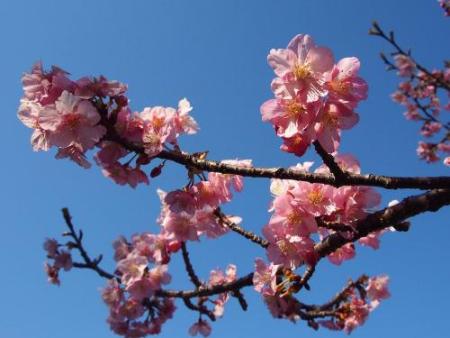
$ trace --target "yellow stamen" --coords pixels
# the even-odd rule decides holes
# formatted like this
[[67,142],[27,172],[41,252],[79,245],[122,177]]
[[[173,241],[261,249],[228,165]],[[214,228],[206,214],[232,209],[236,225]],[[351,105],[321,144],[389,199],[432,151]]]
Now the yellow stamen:
[[298,80],[304,80],[311,76],[311,72],[309,66],[306,64],[301,65],[297,64],[296,64],[293,69],[293,73],[297,81]]
[[294,100],[292,100],[287,103],[286,106],[286,112],[289,117],[293,119],[297,118],[302,114],[305,112],[305,108]]
[[324,198],[322,192],[318,190],[312,190],[312,191],[308,193],[307,197],[310,202],[314,205],[318,205],[321,204]]
[[349,93],[351,88],[351,87],[350,83],[346,83],[342,81],[336,80],[335,80],[331,82],[331,88],[338,93],[341,94],[345,95]]

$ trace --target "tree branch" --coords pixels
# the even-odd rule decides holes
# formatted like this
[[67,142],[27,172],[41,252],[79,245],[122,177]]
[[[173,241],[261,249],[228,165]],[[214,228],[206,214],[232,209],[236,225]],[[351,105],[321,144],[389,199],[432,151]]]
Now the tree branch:
[[348,177],[348,173],[347,173],[339,167],[339,166],[336,162],[333,156],[327,152],[325,150],[322,146],[319,141],[315,140],[313,143],[314,146],[316,151],[322,159],[324,163],[330,170],[337,182],[339,182],[339,183],[343,181]]
[[250,231],[244,229],[238,225],[232,222],[221,212],[220,208],[217,208],[214,213],[218,218],[221,223],[231,230],[257,244],[266,249],[268,245],[268,241],[263,239]]
[[[356,224],[357,231],[352,238],[346,238],[336,232],[327,237],[321,242],[315,245],[314,249],[317,256],[320,259],[335,251],[347,243],[356,241],[372,232],[384,229],[394,224],[399,224],[409,218],[428,211],[434,212],[445,206],[450,204],[450,190],[439,189],[406,198],[396,205],[381,210],[371,214]],[[200,290],[181,291],[165,290],[161,290],[157,292],[160,296],[184,298],[182,297],[189,297],[208,296],[225,292],[231,292],[253,284],[253,272],[233,282],[211,287],[207,287]]]
[[[322,242],[316,244],[314,250],[319,260],[324,257],[335,251],[347,243],[356,241],[372,232],[384,229],[395,224],[402,224],[406,219],[428,211],[435,212],[445,206],[450,204],[450,189],[437,189],[422,194],[408,197],[395,205],[370,214],[364,219],[356,223],[354,236],[350,238],[343,237],[339,232],[334,233],[325,238]],[[233,293],[245,287],[253,285],[253,273],[250,273],[234,281],[214,286],[205,286],[200,289],[190,290],[157,290],[154,295],[161,297],[180,298],[188,298],[209,296],[227,292]],[[101,276],[110,279],[116,276],[106,272],[93,263],[87,254],[82,245],[80,240],[77,247],[85,260],[86,266],[81,267],[91,269],[95,271]],[[67,209],[63,209],[66,222],[73,234],[75,234],[73,226]],[[307,272],[302,279],[307,281],[314,271]]]
[[438,78],[433,76],[432,72],[420,64],[410,56],[411,53],[403,50],[399,45],[395,39],[394,32],[392,31],[389,32],[389,35],[384,32],[377,22],[373,22],[372,27],[369,32],[370,35],[378,36],[385,40],[395,48],[396,54],[400,54],[406,56],[412,60],[415,64],[418,69],[427,75],[430,79],[434,79],[435,83],[439,86],[450,92],[450,83],[444,79]]
[[195,272],[189,257],[189,254],[187,250],[186,243],[184,242],[183,241],[181,247],[183,259],[186,269],[186,270],[191,281],[195,286],[198,290],[201,286],[202,288],[202,283],[199,279]]
[[[375,186],[390,189],[436,189],[440,188],[445,189],[450,189],[450,176],[426,177],[396,177],[368,174],[363,175],[357,174],[347,173],[344,179],[338,180],[332,175],[303,172],[295,169],[274,167],[274,168],[242,167],[221,162],[203,159],[184,152],[170,150],[162,150],[156,157],[162,159],[171,161],[185,166],[190,170],[194,169],[198,171],[216,172],[224,174],[233,174],[247,177],[288,179],[313,183],[320,183],[338,187],[346,185],[354,185]],[[105,140],[113,141],[123,146],[128,150],[141,154],[145,154],[144,149],[120,137],[113,127],[109,127]]]
[[94,270],[96,273],[102,277],[109,279],[115,278],[114,275],[100,268],[99,265],[102,256],[100,256],[94,260],[90,258],[83,246],[82,241],[83,234],[81,230],[78,235],[75,231],[68,208],[63,208],[62,211],[64,220],[66,224],[69,229],[69,236],[72,237],[75,242],[75,247],[79,252],[85,263],[73,263],[74,267]]

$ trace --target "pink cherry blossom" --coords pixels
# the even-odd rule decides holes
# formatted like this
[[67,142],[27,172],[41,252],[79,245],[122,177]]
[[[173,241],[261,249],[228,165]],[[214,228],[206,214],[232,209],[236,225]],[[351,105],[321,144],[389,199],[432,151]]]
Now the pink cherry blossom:
[[330,214],[335,210],[335,206],[333,202],[334,188],[330,186],[316,183],[299,182],[292,191],[293,197],[294,195],[293,205],[316,217],[318,216]]
[[195,134],[199,128],[197,123],[192,116],[189,115],[189,112],[193,109],[191,106],[189,101],[185,98],[179,101],[178,106],[177,113],[175,117],[175,123],[174,121],[176,127],[177,133]]
[[293,322],[298,321],[300,319],[298,302],[292,297],[281,297],[277,295],[266,295],[262,297],[273,317],[278,318],[285,318]]
[[262,294],[271,296],[275,295],[277,289],[277,285],[276,274],[280,266],[272,264],[271,262],[268,266],[262,259],[258,258],[255,261],[255,271],[253,275],[253,281],[254,289],[258,292]]
[[123,301],[124,297],[123,291],[120,286],[116,279],[109,279],[107,285],[102,291],[102,298],[107,305],[113,307],[111,306],[116,306],[118,305]]
[[316,138],[327,152],[332,153],[337,151],[340,141],[341,130],[352,128],[359,120],[359,115],[347,107],[341,104],[328,102],[321,110],[315,126]]
[[367,294],[372,300],[377,301],[384,299],[390,298],[390,294],[388,288],[389,277],[385,275],[380,275],[382,276],[378,276],[369,278],[368,285],[366,288]]
[[44,249],[47,253],[47,255],[49,258],[53,258],[57,257],[59,244],[55,239],[49,238],[44,242]]
[[102,76],[98,78],[84,77],[76,81],[75,86],[75,95],[85,99],[89,99],[95,96],[104,97],[115,97],[121,95],[125,93],[127,89],[127,85],[123,84],[118,81],[111,81]]
[[298,156],[302,156],[306,151],[313,139],[313,128],[309,128],[300,133],[298,133],[290,137],[282,137],[283,143],[280,147],[281,150],[290,153],[292,153]]
[[413,73],[415,69],[415,65],[411,58],[405,55],[399,54],[394,57],[396,66],[397,66],[398,70],[398,75],[404,77],[409,77]]
[[327,79],[325,86],[329,92],[330,101],[338,101],[352,108],[356,107],[359,101],[364,100],[367,98],[368,85],[364,80],[357,75],[360,67],[360,61],[354,57],[348,57],[340,60],[327,75]]
[[54,105],[48,106],[41,112],[39,122],[41,127],[45,130],[51,131],[50,139],[51,143],[59,147],[64,148],[76,144],[83,150],[87,150],[93,147],[99,141],[106,131],[105,126],[97,125],[100,120],[100,116],[94,106],[88,101],[82,100],[68,92],[64,91]]
[[364,324],[370,312],[370,306],[363,300],[356,297],[352,297],[350,304],[349,311],[349,315],[345,319],[344,325],[344,329],[347,333],[351,333],[355,328]]
[[198,320],[198,321],[191,326],[189,330],[189,334],[192,336],[196,336],[198,334],[202,335],[203,337],[207,337],[210,335],[211,331],[211,327],[208,322],[208,321],[201,319]]
[[60,282],[58,274],[59,273],[59,269],[55,267],[50,265],[46,262],[44,266],[45,270],[46,273],[48,278],[48,282],[55,285],[60,285]]
[[359,243],[364,246],[369,246],[375,250],[379,248],[380,244],[380,240],[379,237],[385,232],[382,230],[380,231],[378,231],[371,233],[368,235],[359,239],[358,242]]
[[297,96],[292,93],[292,97],[268,100],[261,106],[261,110],[263,121],[270,121],[274,126],[278,136],[288,138],[298,133],[302,133],[304,129],[311,125],[315,119],[320,107],[320,102],[316,101],[307,103],[306,97],[301,97],[301,93]]
[[439,158],[436,154],[436,148],[434,144],[428,143],[427,143],[420,141],[417,149],[417,153],[419,157],[430,163],[435,162],[439,160]]
[[267,227],[278,227],[288,229],[289,233],[293,235],[308,236],[312,233],[317,232],[317,224],[312,214],[306,212],[295,199],[296,195],[288,192],[288,193],[279,196],[274,199],[271,210],[274,212]]
[[54,258],[55,262],[54,267],[58,269],[64,269],[65,271],[69,271],[72,267],[73,266],[71,253],[62,249]]
[[91,166],[90,162],[86,159],[85,154],[82,148],[78,144],[74,144],[64,148],[60,148],[55,156],[55,158],[60,159],[68,158],[79,165],[80,166],[88,170]]
[[128,151],[120,145],[114,142],[110,141],[104,141],[99,144],[100,150],[96,153],[95,158],[97,164],[103,166],[112,164],[128,154]]
[[295,236],[290,236],[282,232],[282,230],[265,227],[263,230],[264,235],[270,243],[267,249],[267,255],[270,261],[276,264],[280,264],[288,268],[296,268],[305,263],[310,263],[315,261],[314,252],[314,242],[308,237]]
[[308,102],[316,101],[325,94],[321,87],[323,80],[324,73],[330,70],[333,65],[333,57],[332,53],[328,48],[322,47],[317,47],[309,35],[297,35],[289,43],[287,49],[272,49],[268,57],[268,61],[277,76],[281,78],[286,82],[291,84],[295,83],[297,90],[306,92]]
[[111,164],[104,165],[102,171],[105,176],[111,178],[116,184],[123,185],[127,184],[134,188],[140,183],[149,184],[149,180],[147,175],[137,166],[134,168],[128,165],[115,162]]
[[156,234],[145,233],[141,234],[132,236],[132,241],[134,249],[132,249],[140,255],[140,256],[144,256],[151,262],[159,264],[167,264],[170,259],[169,244],[169,240],[162,234]]
[[29,100],[37,102],[43,106],[54,103],[64,90],[72,91],[74,84],[67,77],[68,73],[61,69],[53,65],[50,72],[45,72],[41,62],[36,62],[32,68],[31,73],[25,73],[22,78],[22,82],[24,91],[24,96]]
[[353,243],[348,243],[343,246],[327,256],[330,262],[336,265],[341,265],[343,261],[348,260],[354,258],[355,254],[355,250],[354,245]]
[[132,253],[125,258],[119,261],[117,265],[117,269],[121,272],[122,276],[121,277],[122,282],[127,285],[135,281],[140,279],[143,275],[146,268],[147,268],[148,262],[146,258],[138,255],[134,253]]
[[39,117],[41,112],[43,108],[39,103],[25,99],[22,99],[18,111],[18,116],[22,123],[29,128],[34,129],[31,139],[31,143],[34,151],[39,151],[41,150],[46,151],[50,149],[51,145],[49,139],[49,132],[41,128],[39,124]]
[[430,122],[428,123],[424,123],[421,129],[421,134],[426,137],[430,137],[434,135],[440,131],[442,127],[442,124],[438,122]]
[[198,240],[198,236],[195,219],[189,214],[185,212],[178,213],[169,213],[164,219],[161,225],[167,233],[172,235],[175,240],[181,241],[185,241],[189,240],[194,241]]

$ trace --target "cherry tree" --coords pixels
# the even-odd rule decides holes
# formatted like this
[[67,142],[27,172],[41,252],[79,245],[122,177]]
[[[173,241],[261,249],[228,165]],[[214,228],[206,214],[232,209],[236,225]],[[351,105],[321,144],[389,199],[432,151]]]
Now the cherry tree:
[[[90,270],[106,281],[101,297],[109,309],[108,322],[112,331],[124,337],[141,337],[159,333],[181,304],[200,315],[188,330],[190,334],[208,336],[212,329],[211,323],[222,316],[227,302],[234,298],[245,312],[248,307],[244,293],[246,288],[257,291],[273,317],[305,322],[313,329],[323,328],[351,332],[366,321],[370,313],[389,297],[388,275],[362,276],[349,282],[324,304],[307,304],[301,300],[303,292],[310,290],[314,274],[323,258],[337,265],[355,257],[357,245],[379,248],[381,236],[389,232],[408,232],[412,217],[427,212],[435,212],[450,204],[450,177],[396,177],[364,173],[354,155],[339,153],[340,142],[345,130],[355,127],[359,121],[358,104],[368,96],[368,84],[358,74],[361,61],[356,57],[335,58],[331,50],[317,44],[309,34],[298,34],[283,48],[270,50],[267,60],[275,75],[270,85],[274,96],[261,104],[262,121],[271,124],[281,144],[280,149],[302,159],[309,148],[319,155],[323,163],[314,167],[313,162],[302,162],[291,168],[268,168],[256,166],[251,159],[210,160],[206,151],[187,153],[181,149],[180,135],[195,135],[199,128],[193,116],[190,101],[181,99],[176,107],[148,107],[139,112],[132,111],[127,96],[127,85],[106,78],[86,76],[73,81],[65,70],[55,66],[47,71],[39,61],[22,78],[24,93],[18,112],[19,119],[32,130],[31,145],[36,152],[57,148],[56,159],[66,158],[85,168],[90,168],[93,162],[99,166],[105,176],[120,185],[136,186],[164,176],[165,163],[172,162],[185,168],[186,184],[175,191],[157,191],[161,202],[158,233],[138,233],[129,238],[120,235],[113,244],[116,269],[108,271],[101,266],[102,256],[93,257],[83,243],[83,232],[77,229],[67,208],[61,210],[67,228],[60,239],[47,238],[44,245],[48,260],[45,267],[49,282],[59,286],[61,272],[77,269]],[[445,62],[443,70],[429,70],[397,42],[393,32],[385,32],[378,23],[373,23],[370,34],[386,41],[392,50],[381,57],[388,69],[396,72],[401,81],[392,96],[393,100],[406,107],[405,119],[420,123],[420,132],[424,139],[418,142],[417,154],[422,160],[450,165],[450,125],[443,115],[449,110],[450,64]],[[254,270],[241,275],[236,265],[231,264],[224,270],[212,269],[207,280],[198,276],[188,250],[188,243],[215,239],[235,232],[262,249],[261,257],[255,257]],[[244,188],[244,178],[270,178],[270,192],[273,197],[269,211],[271,215],[259,234],[248,231],[239,215],[227,215],[221,208]],[[173,290],[168,284],[182,272],[169,270],[172,255],[181,255],[192,286],[191,290]],[[423,192],[382,206],[378,189],[417,189]],[[440,1],[445,14],[449,15],[450,1]],[[92,161],[87,158],[89,150],[95,151]]]

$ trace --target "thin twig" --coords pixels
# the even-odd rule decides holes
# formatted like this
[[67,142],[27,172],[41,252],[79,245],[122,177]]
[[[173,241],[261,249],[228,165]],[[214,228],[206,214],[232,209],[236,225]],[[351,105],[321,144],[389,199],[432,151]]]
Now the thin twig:
[[216,318],[213,312],[208,309],[207,308],[207,307],[201,304],[202,305],[197,305],[193,304],[190,298],[183,298],[183,301],[186,306],[187,307],[192,310],[195,311],[197,311],[208,316],[211,320],[211,321],[215,321],[217,319]]
[[319,141],[315,140],[313,143],[314,146],[316,151],[322,159],[325,164],[330,170],[330,171],[338,182],[345,181],[348,175],[349,174],[342,170],[336,162],[333,156],[326,151],[322,146]]
[[94,260],[91,259],[84,248],[82,242],[83,233],[80,231],[79,235],[75,231],[69,211],[67,208],[63,208],[62,211],[65,222],[70,231],[70,235],[75,242],[75,247],[79,252],[85,263],[74,263],[73,266],[79,268],[85,268],[93,270],[102,277],[109,279],[115,278],[115,276],[99,267],[99,263],[101,259],[101,255],[100,257]]
[[392,45],[395,49],[397,53],[406,56],[411,59],[419,70],[426,74],[431,79],[435,80],[436,84],[449,91],[450,91],[450,83],[443,79],[434,77],[431,71],[424,67],[411,57],[410,53],[403,50],[399,45],[395,39],[394,33],[392,31],[386,34],[377,22],[373,22],[371,30],[369,32],[370,35],[378,36],[382,38]]
[[185,266],[186,270],[191,281],[197,289],[198,289],[202,287],[202,283],[198,277],[195,272],[192,264],[190,260],[188,251],[187,250],[186,243],[184,242],[183,241],[181,247],[183,259]]
[[[348,173],[344,179],[338,180],[331,174],[310,173],[290,168],[271,168],[243,167],[217,161],[207,160],[203,158],[179,151],[174,151],[162,150],[156,157],[174,162],[186,166],[189,170],[196,169],[197,171],[218,172],[218,173],[239,175],[247,177],[288,179],[313,183],[319,183],[326,184],[337,187],[348,185],[353,185],[376,186],[388,189],[427,189],[450,188],[450,176],[426,177],[396,177],[368,174],[363,175]],[[105,140],[113,141],[121,145],[128,150],[141,154],[145,153],[143,148],[128,141],[119,136],[114,128],[109,128]]]
[[220,208],[217,208],[214,213],[221,223],[228,228],[233,231],[244,237],[257,244],[264,248],[267,248],[269,243],[268,242],[252,232],[244,229],[238,225],[233,222],[232,222],[221,212]]
[[[355,228],[358,230],[352,238],[344,237],[337,232],[330,235],[316,245],[314,249],[315,253],[319,260],[324,257],[335,251],[347,243],[356,241],[372,232],[384,229],[394,224],[400,224],[409,218],[428,211],[435,212],[445,206],[450,204],[450,190],[441,189],[437,189],[418,195],[407,197],[399,203],[395,205],[370,214],[364,219],[356,223]],[[188,298],[209,296],[227,292],[234,292],[246,287],[253,285],[253,273],[250,273],[234,281],[214,286],[205,286],[200,289],[190,290],[157,290],[154,295],[161,297],[180,298]],[[86,263],[89,269],[96,271],[101,276],[109,279],[114,278],[114,276],[102,270],[96,265],[92,265],[92,262],[84,249],[79,252],[84,252],[83,257],[87,257]],[[75,233],[67,210],[64,214],[69,228]],[[83,248],[80,242],[79,246]]]

